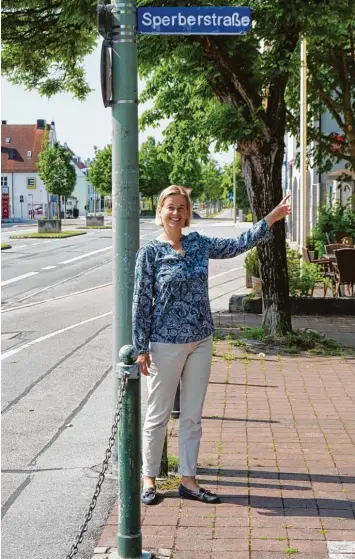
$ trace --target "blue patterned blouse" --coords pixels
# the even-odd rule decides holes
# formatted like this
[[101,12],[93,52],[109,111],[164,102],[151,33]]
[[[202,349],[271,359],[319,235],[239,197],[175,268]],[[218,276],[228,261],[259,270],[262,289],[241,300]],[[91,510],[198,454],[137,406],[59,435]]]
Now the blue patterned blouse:
[[184,255],[175,250],[168,242],[153,240],[141,248],[137,254],[133,303],[133,343],[138,354],[149,353],[149,342],[157,342],[182,344],[202,340],[213,333],[213,323],[208,294],[208,264],[209,258],[217,259],[232,258],[250,249],[267,236],[270,230],[266,221],[262,220],[238,238],[211,238],[193,232],[183,237],[182,244]]

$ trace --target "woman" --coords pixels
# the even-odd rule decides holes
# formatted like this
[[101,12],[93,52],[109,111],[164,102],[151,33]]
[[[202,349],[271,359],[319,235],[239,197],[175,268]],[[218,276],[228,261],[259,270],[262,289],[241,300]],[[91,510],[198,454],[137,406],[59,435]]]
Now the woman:
[[161,235],[141,248],[137,254],[133,308],[133,336],[142,374],[147,376],[148,394],[147,411],[143,432],[143,473],[144,479],[141,499],[144,504],[153,504],[157,498],[155,480],[159,472],[166,430],[178,384],[181,380],[179,431],[179,472],[182,476],[179,495],[183,497],[209,503],[219,503],[218,496],[199,487],[195,479],[201,434],[201,416],[211,370],[213,321],[208,296],[208,258],[231,258],[245,252],[267,237],[270,227],[291,212],[287,197],[264,219],[238,238],[210,238],[195,232],[183,236],[182,229],[189,226],[192,214],[191,201],[185,189],[179,186],[169,186],[160,195],[157,206],[156,223],[162,227]]

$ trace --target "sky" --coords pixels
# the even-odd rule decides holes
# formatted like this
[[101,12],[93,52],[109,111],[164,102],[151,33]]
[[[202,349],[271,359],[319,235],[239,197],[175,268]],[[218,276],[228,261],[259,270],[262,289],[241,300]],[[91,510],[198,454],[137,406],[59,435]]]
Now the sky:
[[[84,160],[94,156],[94,145],[101,149],[111,142],[111,108],[104,108],[101,95],[100,76],[100,56],[101,46],[98,46],[93,53],[86,58],[84,63],[88,82],[93,90],[83,102],[73,99],[70,94],[59,94],[49,99],[42,97],[35,91],[26,91],[23,87],[10,84],[6,79],[2,77],[2,114],[1,118],[9,124],[33,124],[39,119],[44,119],[49,123],[54,121],[58,141],[63,145],[65,141],[72,151]],[[148,136],[154,136],[158,142],[163,140],[162,129],[153,128],[140,133],[139,140],[140,144],[146,140]],[[220,164],[232,162],[232,152],[218,154],[214,156]],[[139,105],[139,115],[143,112],[149,105]],[[144,83],[139,81],[138,88],[140,92],[143,88]]]

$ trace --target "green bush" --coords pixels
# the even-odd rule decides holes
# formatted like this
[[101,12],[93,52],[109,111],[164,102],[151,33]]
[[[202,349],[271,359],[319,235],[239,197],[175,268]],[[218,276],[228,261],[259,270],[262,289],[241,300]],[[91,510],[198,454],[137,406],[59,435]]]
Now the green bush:
[[351,203],[343,204],[337,201],[334,205],[328,204],[323,205],[320,209],[318,219],[313,234],[315,241],[315,246],[320,257],[325,253],[324,245],[328,244],[326,233],[327,234],[331,242],[336,242],[335,234],[340,232],[344,233],[348,236],[355,238],[355,213],[351,210]]
[[254,248],[247,252],[247,253],[245,257],[244,264],[247,274],[254,277],[258,278],[260,277],[259,262],[258,257],[257,250],[258,249]]
[[248,213],[245,217],[245,221],[248,222],[253,222],[253,217],[252,213]]

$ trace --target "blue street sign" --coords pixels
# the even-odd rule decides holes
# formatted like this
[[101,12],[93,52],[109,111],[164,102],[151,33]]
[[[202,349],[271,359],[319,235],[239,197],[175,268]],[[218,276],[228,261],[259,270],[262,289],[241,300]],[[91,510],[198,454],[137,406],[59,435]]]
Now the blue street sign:
[[208,6],[204,7],[142,7],[138,8],[138,34],[177,35],[241,35],[247,33],[251,28],[251,9],[247,7],[235,7]]

